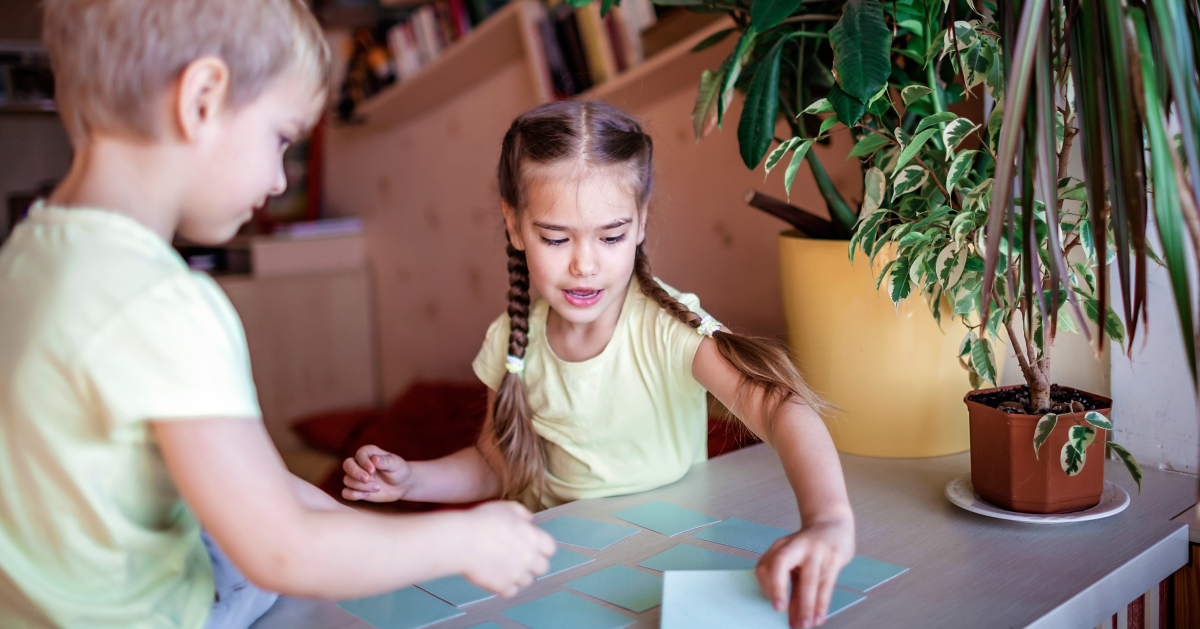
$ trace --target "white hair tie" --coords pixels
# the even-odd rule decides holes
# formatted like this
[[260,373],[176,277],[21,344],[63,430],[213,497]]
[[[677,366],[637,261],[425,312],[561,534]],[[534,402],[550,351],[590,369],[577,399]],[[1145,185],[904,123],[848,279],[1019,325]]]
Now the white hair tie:
[[523,359],[512,355],[507,355],[505,368],[509,373],[520,374],[525,369],[525,364]]
[[714,333],[720,329],[722,325],[712,317],[708,315],[704,315],[701,319],[698,327],[696,328],[698,333],[703,336],[712,337]]

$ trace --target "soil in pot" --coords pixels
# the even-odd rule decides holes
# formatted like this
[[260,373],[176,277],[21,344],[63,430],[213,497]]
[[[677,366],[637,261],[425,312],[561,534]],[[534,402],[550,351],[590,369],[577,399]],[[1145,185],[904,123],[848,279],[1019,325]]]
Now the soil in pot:
[[1066,387],[1052,386],[1051,399],[1059,411],[1060,418],[1053,432],[1036,454],[1033,441],[1036,425],[1045,413],[1026,413],[1023,408],[1028,399],[1028,387],[1022,385],[972,392],[965,397],[970,419],[972,485],[983,500],[1012,511],[1035,513],[1062,513],[1090,508],[1099,503],[1103,490],[1106,430],[1098,429],[1094,441],[1087,449],[1083,469],[1073,477],[1062,470],[1061,453],[1068,440],[1070,427],[1083,423],[1083,414],[1092,410],[1108,418],[1111,407],[1111,399]]

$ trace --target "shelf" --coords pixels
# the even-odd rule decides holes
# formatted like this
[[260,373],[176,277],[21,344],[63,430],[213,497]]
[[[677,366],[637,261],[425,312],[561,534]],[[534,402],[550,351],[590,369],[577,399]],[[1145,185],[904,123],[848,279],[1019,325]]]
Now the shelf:
[[57,110],[53,100],[47,100],[43,101],[18,102],[6,103],[0,103],[0,114],[57,114]]
[[544,13],[539,0],[514,0],[482,23],[471,33],[448,48],[442,55],[405,81],[387,88],[362,103],[355,111],[365,119],[367,125],[396,125],[414,119],[478,85],[483,80],[505,66],[515,62],[527,63],[542,102],[553,99],[538,30],[538,22]]

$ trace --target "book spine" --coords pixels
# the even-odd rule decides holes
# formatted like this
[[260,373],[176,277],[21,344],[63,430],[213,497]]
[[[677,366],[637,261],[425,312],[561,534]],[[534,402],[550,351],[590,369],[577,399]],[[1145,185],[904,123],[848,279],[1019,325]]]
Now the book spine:
[[574,84],[576,94],[586,91],[592,86],[591,74],[581,40],[575,12],[567,5],[563,4],[564,9],[557,17],[557,24],[560,36],[559,40],[566,57]]
[[594,2],[584,7],[577,8],[575,12],[579,27],[580,35],[591,75],[593,85],[600,85],[616,75],[616,63],[612,53],[611,46],[599,14],[599,4]]
[[538,22],[540,35],[553,88],[557,98],[562,99],[568,98],[576,93],[574,80],[572,78],[570,69],[559,41],[552,15],[547,15]]

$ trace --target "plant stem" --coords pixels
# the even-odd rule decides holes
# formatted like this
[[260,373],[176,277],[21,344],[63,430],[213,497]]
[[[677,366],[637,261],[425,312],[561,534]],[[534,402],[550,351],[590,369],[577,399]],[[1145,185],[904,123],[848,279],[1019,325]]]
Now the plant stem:
[[837,21],[840,19],[838,16],[825,14],[809,14],[805,15],[795,16],[784,19],[781,24],[800,22],[821,21]]
[[836,188],[814,151],[810,150],[806,157],[819,190],[826,202],[831,217],[834,223],[840,227],[847,234],[851,234],[858,216],[844,199]]
[[[928,86],[932,91],[933,100],[936,113],[941,113],[946,111],[945,95],[938,83],[935,68],[936,62],[930,62],[926,67],[926,75]],[[944,133],[946,126],[945,121],[938,124],[940,130]],[[941,142],[941,134],[938,134],[937,137],[939,145]]]

